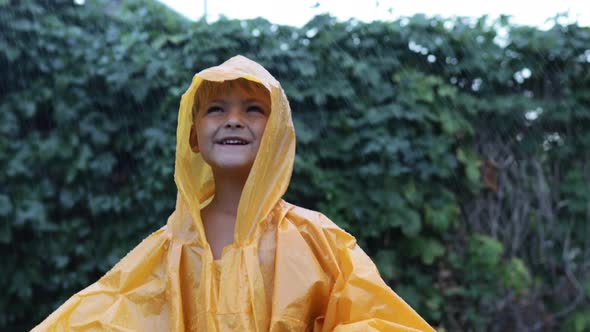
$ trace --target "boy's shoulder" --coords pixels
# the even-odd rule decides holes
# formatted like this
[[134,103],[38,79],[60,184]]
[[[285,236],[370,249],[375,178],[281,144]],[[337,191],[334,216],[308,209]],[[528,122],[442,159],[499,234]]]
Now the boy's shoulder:
[[333,245],[350,247],[354,247],[356,244],[356,239],[321,212],[308,209],[283,201],[288,210],[285,216],[288,221],[296,227],[297,227],[300,232],[308,233],[315,237],[326,237]]
[[325,229],[341,229],[341,228],[321,212],[301,207],[294,204],[282,201],[288,212],[287,212],[286,216],[289,220],[293,221],[297,221],[299,223],[311,224],[317,227]]

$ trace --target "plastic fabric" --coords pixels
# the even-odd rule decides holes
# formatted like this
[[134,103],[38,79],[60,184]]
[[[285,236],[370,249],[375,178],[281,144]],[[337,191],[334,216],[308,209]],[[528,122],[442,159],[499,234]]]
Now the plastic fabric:
[[[260,65],[242,56],[237,56],[218,66],[204,70],[195,75],[189,88],[182,97],[178,117],[175,176],[178,193],[176,207],[166,225],[145,239],[98,281],[73,296],[32,331],[366,331],[434,331],[429,325],[384,283],[371,259],[358,247],[354,238],[320,213],[295,206],[281,199],[290,181],[295,153],[295,135],[288,101],[279,83]],[[204,232],[199,210],[210,201],[215,190],[211,170],[198,153],[192,153],[189,144],[192,105],[195,93],[203,80],[219,81],[236,79],[241,77],[261,83],[270,91],[272,107],[259,151],[242,193],[239,205],[233,244],[224,248],[221,259],[215,262]]]

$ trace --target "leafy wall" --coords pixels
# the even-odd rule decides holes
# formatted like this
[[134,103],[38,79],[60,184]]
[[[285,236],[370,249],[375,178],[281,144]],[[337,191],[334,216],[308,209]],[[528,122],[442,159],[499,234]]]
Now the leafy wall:
[[193,74],[237,54],[251,57],[266,67],[283,83],[294,113],[298,144],[294,175],[286,200],[322,212],[354,234],[378,265],[387,282],[440,331],[583,330],[590,329],[590,93],[590,28],[558,25],[548,31],[510,25],[508,20],[429,19],[419,16],[392,22],[339,22],[328,16],[318,16],[302,28],[275,25],[262,19],[241,21],[223,19],[216,23],[190,22],[156,3],[140,1],[89,1],[81,7],[69,1],[0,1],[0,228],[1,272],[0,329],[20,331],[31,327],[74,293],[98,278],[144,237],[164,224],[174,205],[173,167],[177,105]]

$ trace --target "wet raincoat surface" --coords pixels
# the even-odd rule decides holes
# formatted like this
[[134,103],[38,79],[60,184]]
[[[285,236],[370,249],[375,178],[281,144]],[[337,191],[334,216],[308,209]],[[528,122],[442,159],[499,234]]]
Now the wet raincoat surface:
[[[279,83],[261,65],[237,55],[219,66],[207,69],[195,75],[191,85],[182,97],[178,119],[175,176],[178,193],[176,207],[166,225],[145,239],[98,281],[69,299],[32,331],[269,331],[432,331],[431,327],[384,283],[370,259],[357,245],[355,239],[320,213],[295,206],[281,199],[290,181],[295,153],[295,137],[289,104]],[[200,154],[191,152],[189,141],[194,96],[202,80],[219,81],[244,78],[261,83],[271,92],[271,110],[258,153],[240,198],[233,244],[224,248],[221,259],[215,261],[205,235],[200,211],[211,199],[215,191],[211,169],[203,160]]]

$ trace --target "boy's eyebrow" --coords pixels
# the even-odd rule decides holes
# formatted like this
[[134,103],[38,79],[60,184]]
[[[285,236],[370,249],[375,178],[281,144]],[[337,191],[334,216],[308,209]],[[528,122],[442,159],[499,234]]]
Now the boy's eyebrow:
[[243,103],[247,103],[256,102],[261,103],[265,105],[268,104],[265,101],[259,98],[249,98],[245,100],[244,99]]
[[213,103],[221,103],[225,104],[225,101],[223,99],[219,98],[214,98],[209,100],[208,101],[207,99],[206,104]]

